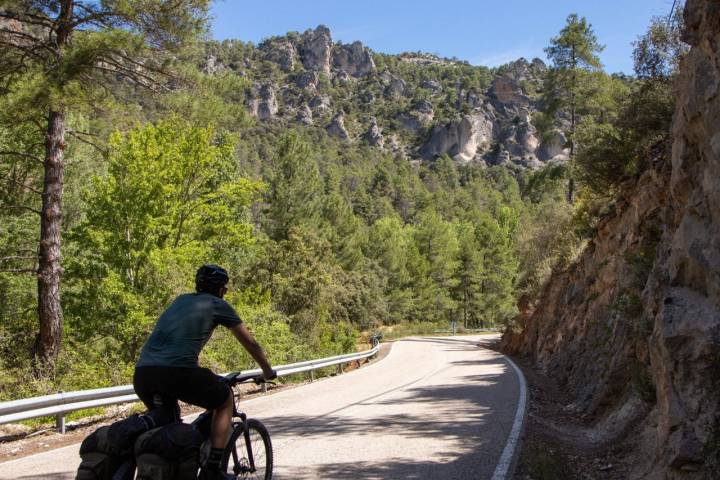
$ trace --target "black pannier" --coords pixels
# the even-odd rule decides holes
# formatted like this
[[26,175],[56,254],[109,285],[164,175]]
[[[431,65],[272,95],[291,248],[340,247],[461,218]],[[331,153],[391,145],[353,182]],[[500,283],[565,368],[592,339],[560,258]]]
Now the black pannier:
[[108,434],[111,426],[103,426],[96,430],[83,440],[80,449],[81,462],[77,471],[76,480],[132,480],[134,471],[134,460],[131,455],[121,456],[112,453]]
[[196,480],[199,467],[200,448],[204,438],[193,425],[182,423],[174,423],[160,428],[151,430],[141,435],[135,443],[135,456],[137,464],[137,480]]
[[136,414],[107,426],[100,427],[83,440],[80,449],[81,463],[77,471],[76,480],[132,480],[135,466],[133,451],[135,440],[143,433],[152,428],[168,423],[171,419],[166,412],[156,410],[144,415]]

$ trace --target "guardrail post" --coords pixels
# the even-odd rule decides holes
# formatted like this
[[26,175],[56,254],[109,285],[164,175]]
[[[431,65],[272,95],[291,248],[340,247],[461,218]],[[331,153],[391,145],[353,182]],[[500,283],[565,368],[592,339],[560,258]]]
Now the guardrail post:
[[62,434],[66,434],[66,425],[65,418],[64,414],[57,414],[56,417],[56,427],[58,432]]
[[310,370],[310,380],[312,383],[315,379],[314,370]]
[[263,382],[261,385],[261,389],[262,393],[267,393],[267,383]]
[[337,372],[338,374],[342,374],[343,372],[343,363],[339,363],[338,366]]

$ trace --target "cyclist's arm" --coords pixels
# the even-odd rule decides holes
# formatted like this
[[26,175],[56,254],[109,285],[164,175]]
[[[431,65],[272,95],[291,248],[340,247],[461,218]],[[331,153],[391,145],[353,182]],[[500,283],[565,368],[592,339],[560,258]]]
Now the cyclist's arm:
[[244,324],[240,323],[231,327],[230,329],[234,335],[260,366],[266,379],[274,378],[276,375],[265,355],[264,351]]

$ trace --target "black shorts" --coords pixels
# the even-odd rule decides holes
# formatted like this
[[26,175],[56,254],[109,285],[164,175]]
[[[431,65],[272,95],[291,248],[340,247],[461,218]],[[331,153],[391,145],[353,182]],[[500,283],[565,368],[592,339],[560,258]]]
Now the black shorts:
[[230,390],[229,386],[210,370],[205,368],[191,368],[147,366],[143,367],[136,367],[134,375],[133,384],[136,394],[149,410],[157,408],[170,408],[179,420],[179,411],[178,400],[210,410],[214,410],[224,404],[228,397]]

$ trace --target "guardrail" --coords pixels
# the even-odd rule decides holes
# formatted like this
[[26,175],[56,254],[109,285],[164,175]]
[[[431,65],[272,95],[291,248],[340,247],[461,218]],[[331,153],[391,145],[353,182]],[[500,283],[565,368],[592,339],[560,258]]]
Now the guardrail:
[[[55,394],[10,401],[0,403],[0,425],[39,417],[56,416],[56,426],[61,433],[65,433],[65,415],[73,411],[139,401],[131,384],[121,386],[70,392],[62,392]],[[379,350],[379,344],[373,348],[366,351],[277,366],[275,368],[279,377],[305,372],[310,372],[312,381],[314,379],[314,370],[337,365],[338,373],[342,373],[342,364],[369,358],[377,354]],[[261,369],[253,369],[241,373],[261,373]],[[267,388],[263,383],[263,392]]]

